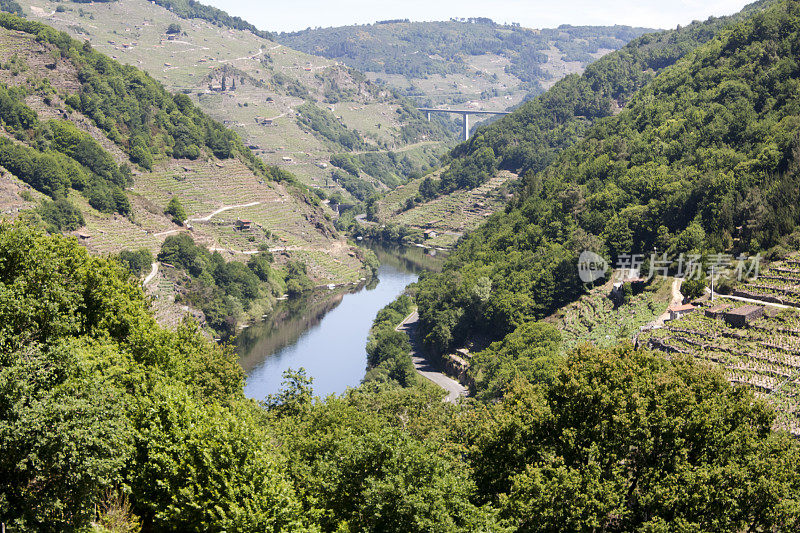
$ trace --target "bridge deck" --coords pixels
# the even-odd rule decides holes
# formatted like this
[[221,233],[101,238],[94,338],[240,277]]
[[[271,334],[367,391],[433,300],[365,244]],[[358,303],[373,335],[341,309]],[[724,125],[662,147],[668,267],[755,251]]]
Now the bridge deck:
[[501,111],[481,110],[459,109],[452,109],[430,108],[424,108],[420,107],[419,110],[425,112],[439,112],[461,114],[490,114],[503,115],[510,114],[510,111]]

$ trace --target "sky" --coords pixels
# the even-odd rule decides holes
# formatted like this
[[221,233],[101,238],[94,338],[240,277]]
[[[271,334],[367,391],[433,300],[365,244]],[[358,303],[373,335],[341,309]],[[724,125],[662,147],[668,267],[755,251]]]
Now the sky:
[[237,15],[261,29],[274,32],[295,31],[311,27],[324,27],[371,23],[377,20],[407,18],[415,21],[428,20],[448,20],[453,17],[487,17],[501,23],[517,22],[526,27],[537,28],[555,27],[561,24],[586,25],[612,25],[616,24],[666,29],[715,16],[729,15],[738,11],[753,0],[480,0],[291,0],[202,0],[233,15]]

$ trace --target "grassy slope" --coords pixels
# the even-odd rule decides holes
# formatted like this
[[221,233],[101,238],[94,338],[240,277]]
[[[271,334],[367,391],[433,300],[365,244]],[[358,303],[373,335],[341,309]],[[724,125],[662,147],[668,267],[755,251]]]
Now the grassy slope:
[[[307,261],[311,275],[320,283],[356,281],[361,275],[361,265],[325,218],[320,208],[306,202],[293,186],[265,180],[251,171],[239,159],[219,160],[167,160],[158,162],[152,172],[136,170],[133,185],[127,193],[134,209],[131,219],[115,214],[103,214],[93,209],[82,195],[73,192],[70,199],[83,210],[86,224],[82,230],[91,235],[85,245],[94,252],[103,254],[144,247],[156,253],[166,236],[186,230],[175,225],[163,212],[171,197],[176,194],[182,201],[190,219],[204,217],[223,206],[260,202],[253,207],[228,210],[206,221],[193,222],[193,238],[211,247],[223,250],[229,259],[246,259],[246,253],[264,243],[277,252],[287,251],[288,256]],[[27,65],[27,70],[16,75],[9,70],[0,70],[0,82],[27,87],[31,92],[26,101],[38,114],[41,121],[69,114],[69,120],[94,137],[120,163],[128,161],[124,153],[84,116],[76,111],[68,112],[62,97],[78,88],[77,71],[68,61],[60,60],[54,69],[46,68],[44,64],[52,61],[49,46],[36,42],[33,36],[3,29],[0,33],[0,62],[7,62],[14,54]],[[11,215],[36,206],[35,202],[25,200],[26,191],[34,201],[44,197],[4,171],[0,188],[0,210]],[[260,226],[248,234],[234,231],[233,226],[237,217],[250,219]],[[50,105],[34,87],[46,78],[60,95],[50,95]],[[283,254],[277,254],[282,261],[288,257]]]
[[[358,130],[370,144],[381,141],[396,149],[404,146],[398,138],[401,126],[397,111],[399,102],[390,92],[379,91],[356,73],[330,60],[302,53],[244,31],[224,29],[201,20],[184,20],[165,9],[144,0],[87,4],[69,4],[40,0],[27,0],[21,3],[27,16],[68,32],[75,38],[89,40],[95,48],[123,62],[144,69],[173,92],[186,92],[211,116],[239,133],[267,163],[286,168],[307,184],[341,190],[329,179],[330,169],[320,169],[316,163],[327,163],[333,150],[322,140],[298,127],[295,109],[305,101],[273,81],[275,72],[300,83],[321,106],[330,110],[349,128]],[[320,77],[335,80],[340,88],[351,95],[334,104],[325,103],[324,84]],[[184,33],[170,41],[164,33],[170,23],[179,23]],[[226,93],[208,91],[209,83],[219,87],[224,68],[228,69]],[[437,143],[426,150],[429,162],[446,148]],[[264,126],[256,123],[256,117],[273,118],[273,126]],[[231,91],[231,72],[236,72],[236,89]],[[62,5],[68,9],[59,13],[54,10]]]

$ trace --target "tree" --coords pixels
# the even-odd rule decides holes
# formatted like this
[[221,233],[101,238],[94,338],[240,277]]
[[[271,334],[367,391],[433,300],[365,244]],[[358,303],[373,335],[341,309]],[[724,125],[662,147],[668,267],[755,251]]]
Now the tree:
[[124,250],[119,253],[117,258],[119,262],[129,270],[134,276],[138,277],[150,268],[153,262],[153,257],[151,251],[145,248],[143,248],[136,251]]
[[608,351],[585,346],[572,353],[550,387],[541,389],[517,379],[501,403],[490,408],[483,424],[476,425],[472,434],[472,462],[482,498],[498,498],[504,516],[521,531],[543,530],[556,531],[596,529],[622,531],[684,528],[698,531],[795,528],[800,478],[791,466],[799,451],[787,435],[770,432],[775,413],[745,389],[732,387],[719,372],[687,359],[668,360],[633,348],[629,343]]
[[72,231],[85,224],[82,212],[64,197],[54,201],[49,201],[45,200],[37,209],[38,214],[42,217],[48,228],[51,233],[62,231]]
[[177,23],[173,23],[169,24],[166,30],[166,34],[170,35],[177,34],[181,33],[182,30],[180,25]]
[[182,225],[187,217],[185,211],[182,206],[177,196],[173,196],[170,200],[164,213],[172,216],[172,220],[175,224]]
[[681,293],[687,298],[691,300],[701,297],[705,292],[707,285],[707,281],[702,278],[692,278],[684,281],[681,286]]

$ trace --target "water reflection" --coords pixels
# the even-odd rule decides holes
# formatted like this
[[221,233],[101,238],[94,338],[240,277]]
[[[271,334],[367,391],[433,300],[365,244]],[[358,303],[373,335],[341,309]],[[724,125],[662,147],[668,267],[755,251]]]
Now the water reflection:
[[314,392],[319,395],[343,392],[348,386],[358,386],[365,372],[366,360],[365,346],[368,331],[377,312],[399,295],[408,284],[415,282],[422,271],[440,269],[443,259],[439,256],[428,255],[422,248],[389,247],[373,244],[364,244],[375,252],[381,262],[377,275],[368,285],[357,288],[356,292],[332,294],[325,290],[302,300],[281,302],[269,320],[246,329],[237,340],[240,361],[247,374],[246,395],[259,400],[279,390],[283,371],[289,368],[297,369],[303,366],[314,379]]

